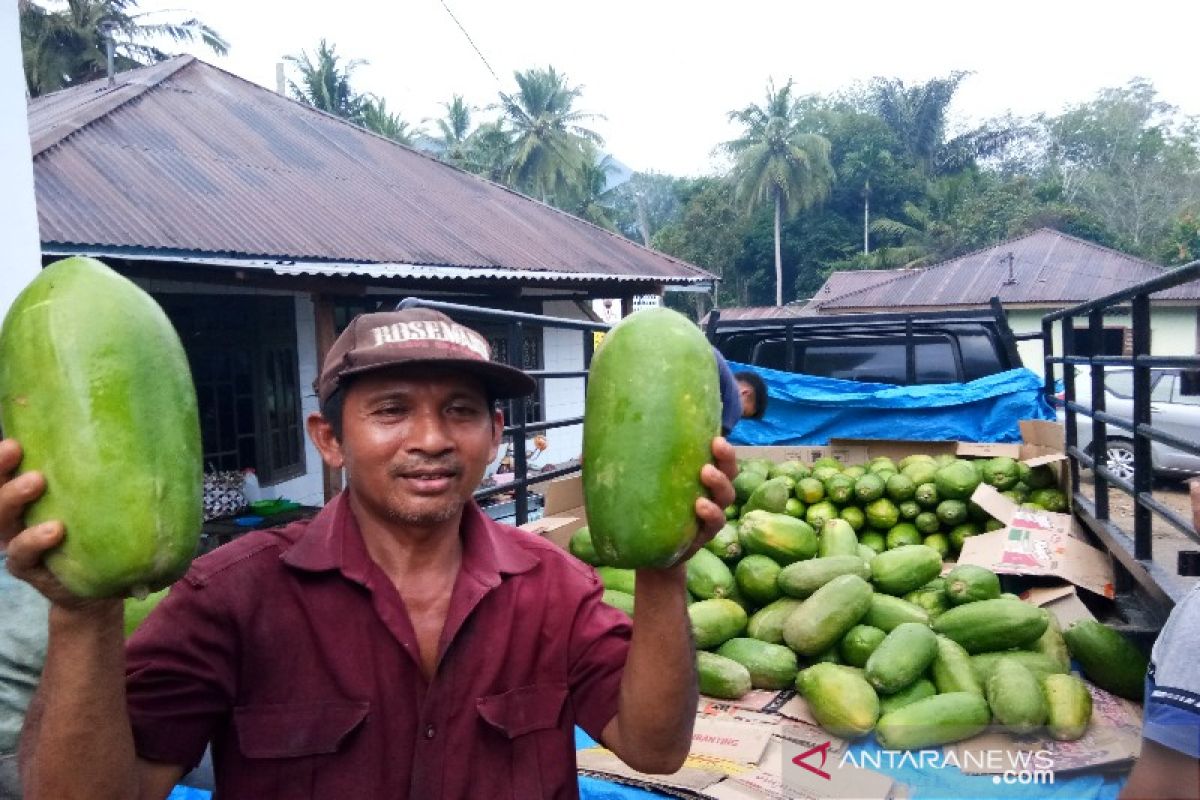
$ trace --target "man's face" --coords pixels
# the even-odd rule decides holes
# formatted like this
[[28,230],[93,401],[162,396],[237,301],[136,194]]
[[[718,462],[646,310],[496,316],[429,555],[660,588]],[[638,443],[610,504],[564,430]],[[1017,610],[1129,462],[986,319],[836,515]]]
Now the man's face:
[[346,389],[343,411],[343,436],[336,448],[347,472],[351,492],[366,514],[398,524],[421,527],[436,525],[456,517],[477,487],[488,464],[495,458],[503,427],[501,413],[489,407],[481,381],[458,371],[420,368],[371,372],[354,379]]
[[741,403],[742,417],[751,417],[756,413],[757,407],[757,395],[753,387],[746,382],[738,381],[739,395]]

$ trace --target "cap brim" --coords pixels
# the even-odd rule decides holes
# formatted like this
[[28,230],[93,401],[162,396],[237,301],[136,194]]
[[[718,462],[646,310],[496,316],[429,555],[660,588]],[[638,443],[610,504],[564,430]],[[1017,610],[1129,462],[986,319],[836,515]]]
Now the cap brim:
[[507,399],[528,396],[537,390],[537,381],[521,370],[500,363],[471,359],[437,358],[408,360],[401,363],[365,365],[358,368],[344,371],[339,378],[339,386],[345,378],[383,369],[437,368],[457,370],[480,378],[491,395],[498,399]]

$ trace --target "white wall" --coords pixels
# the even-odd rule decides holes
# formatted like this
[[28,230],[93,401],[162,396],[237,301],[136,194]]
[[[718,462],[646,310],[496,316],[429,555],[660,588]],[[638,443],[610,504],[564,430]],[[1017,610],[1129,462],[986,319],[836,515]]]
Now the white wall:
[[0,10],[0,188],[0,239],[4,244],[4,266],[0,274],[0,318],[4,315],[17,295],[41,270],[40,244],[36,211],[31,153],[28,130],[24,79],[19,36],[19,20],[16,3],[6,3],[4,10]]
[[[543,336],[544,369],[548,370],[577,371],[583,369],[583,333],[577,330],[545,329]],[[544,410],[547,421],[582,416],[584,408],[584,382],[582,378],[545,380]],[[536,465],[565,462],[579,457],[582,450],[582,424],[553,429],[547,432],[548,447],[534,463]],[[573,302],[551,301],[543,304],[543,315],[583,320],[589,319]]]
[[[1153,306],[1151,312],[1151,353],[1155,355],[1191,355],[1196,353],[1197,341],[1197,307],[1175,307]],[[1008,314],[1009,323],[1014,333],[1041,332],[1042,311],[1019,309],[1009,309]],[[1018,348],[1024,365],[1040,375],[1044,373],[1043,350],[1041,341],[1018,342]],[[1130,327],[1132,323],[1129,313],[1109,315],[1105,317],[1105,326],[1120,327]],[[1061,323],[1055,325],[1054,346],[1056,355],[1062,355]]]

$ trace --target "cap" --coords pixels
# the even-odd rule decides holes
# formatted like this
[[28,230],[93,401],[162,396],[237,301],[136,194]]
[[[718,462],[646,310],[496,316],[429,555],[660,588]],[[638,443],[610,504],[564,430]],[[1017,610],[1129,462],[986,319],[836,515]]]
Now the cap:
[[327,353],[317,384],[318,396],[322,404],[336,391],[348,376],[390,367],[425,364],[450,366],[480,378],[491,394],[498,398],[520,397],[531,393],[537,388],[535,380],[519,369],[491,361],[489,344],[479,333],[455,322],[445,315],[432,309],[417,308],[393,311],[361,314],[353,319]]

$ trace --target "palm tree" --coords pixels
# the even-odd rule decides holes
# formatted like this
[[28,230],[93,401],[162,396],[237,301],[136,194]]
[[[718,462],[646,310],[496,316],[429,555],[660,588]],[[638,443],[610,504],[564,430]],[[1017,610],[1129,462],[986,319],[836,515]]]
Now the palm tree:
[[114,68],[121,71],[165,60],[171,55],[154,43],[165,39],[179,43],[200,42],[218,55],[226,55],[229,43],[210,26],[195,17],[163,21],[156,12],[135,13],[138,0],[67,0],[64,8],[53,10],[32,0],[18,0],[24,66],[29,94],[34,96],[103,77],[107,70],[106,40],[101,31],[104,26],[111,31],[114,47]]
[[414,129],[397,114],[388,111],[385,99],[373,95],[359,97],[359,113],[357,121],[364,128],[401,144],[412,147],[413,143],[413,136],[420,133],[420,129]]
[[939,156],[944,146],[948,108],[960,83],[970,73],[956,71],[946,78],[933,79],[923,84],[909,87],[902,80],[877,78],[872,82],[869,93],[869,102],[873,110],[891,129],[915,164],[919,165],[928,176],[938,172]]
[[507,131],[503,118],[479,125],[467,138],[464,149],[464,169],[498,183],[503,183],[513,157],[514,145],[512,135]]
[[567,77],[550,66],[543,70],[535,68],[514,74],[519,90],[513,95],[500,93],[501,107],[514,136],[514,146],[506,177],[510,185],[539,196],[544,200],[565,189],[586,163],[585,143],[600,146],[604,143],[599,135],[582,124],[601,116],[573,110],[574,103],[581,97],[582,87],[568,86]]
[[612,202],[614,198],[614,189],[608,188],[609,173],[617,168],[611,156],[607,155],[602,157],[589,145],[587,159],[581,166],[577,180],[572,188],[570,205],[566,210],[578,217],[598,226],[615,232],[617,228],[612,218],[613,213]]
[[830,161],[830,143],[824,137],[801,130],[797,124],[796,105],[791,94],[791,80],[777,92],[772,81],[768,83],[766,101],[763,106],[752,104],[740,110],[729,113],[729,119],[743,126],[743,135],[722,145],[737,160],[731,176],[740,199],[751,211],[765,201],[774,205],[776,305],[783,305],[783,285],[781,247],[781,221],[783,216],[810,207],[827,196],[835,174]]
[[304,50],[299,55],[289,55],[284,58],[299,71],[300,84],[289,80],[289,89],[294,99],[318,109],[351,121],[360,121],[364,99],[353,91],[350,84],[350,78],[354,70],[367,62],[355,59],[343,63],[336,53],[336,47],[322,39],[312,60]]
[[446,111],[445,117],[433,120],[438,130],[438,135],[433,138],[440,150],[439,157],[462,167],[466,162],[468,139],[470,135],[472,108],[466,104],[462,96],[454,93],[450,101],[442,104]]

